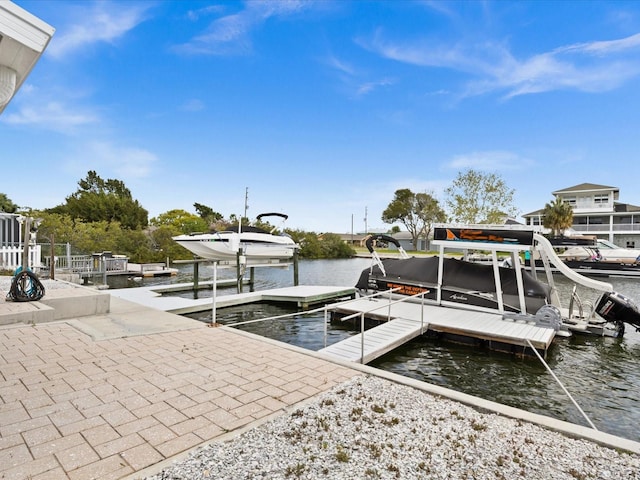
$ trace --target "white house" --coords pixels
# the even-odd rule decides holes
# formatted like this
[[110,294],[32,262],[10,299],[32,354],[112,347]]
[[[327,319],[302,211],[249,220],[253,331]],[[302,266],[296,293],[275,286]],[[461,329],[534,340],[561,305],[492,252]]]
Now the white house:
[[[594,235],[612,242],[622,247],[631,248],[640,248],[640,207],[633,205],[619,202],[619,189],[615,187],[586,183],[551,192],[554,196],[561,199],[573,207],[573,230],[578,233]],[[527,225],[541,226],[543,222],[543,209],[523,215]]]

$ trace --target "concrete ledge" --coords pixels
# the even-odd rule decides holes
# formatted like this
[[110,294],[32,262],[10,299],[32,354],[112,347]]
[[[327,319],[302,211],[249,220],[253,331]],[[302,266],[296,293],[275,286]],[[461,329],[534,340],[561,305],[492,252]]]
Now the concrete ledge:
[[2,302],[0,305],[0,326],[18,324],[33,324],[55,321],[55,312],[54,308],[39,302]]
[[0,325],[29,324],[34,324],[89,316],[107,314],[110,310],[111,296],[107,293],[69,283],[56,281],[55,289],[49,286],[45,286],[45,295],[40,301],[28,302],[13,302],[5,300],[5,293],[0,300]]
[[54,309],[55,313],[54,320],[61,320],[92,315],[96,315],[108,313],[110,308],[110,296],[109,294],[82,287],[76,287],[65,289],[54,289],[48,290],[43,298],[38,302]]

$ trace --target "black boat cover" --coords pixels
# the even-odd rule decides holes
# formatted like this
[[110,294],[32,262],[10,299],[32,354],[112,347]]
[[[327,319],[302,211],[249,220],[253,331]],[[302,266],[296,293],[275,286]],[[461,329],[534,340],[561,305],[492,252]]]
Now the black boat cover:
[[[373,267],[372,276],[401,284],[435,286],[438,279],[438,257],[399,259],[386,259],[382,262],[387,273],[384,278],[378,266]],[[492,292],[496,291],[492,265],[476,263],[456,259],[447,258],[443,260],[443,287],[455,287],[472,291]],[[551,290],[548,285],[535,279],[529,272],[522,270],[524,292],[526,297],[548,298]],[[517,281],[514,269],[499,266],[499,272],[503,294],[518,295]],[[370,269],[366,268],[362,273],[356,285],[358,289],[366,290],[370,287],[369,280]]]

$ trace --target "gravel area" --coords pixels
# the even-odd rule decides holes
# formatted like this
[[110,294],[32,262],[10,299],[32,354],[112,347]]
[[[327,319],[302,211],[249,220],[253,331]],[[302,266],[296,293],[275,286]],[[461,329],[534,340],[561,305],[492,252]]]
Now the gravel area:
[[190,479],[395,479],[571,479],[640,479],[640,456],[610,449],[588,441],[574,439],[532,424],[489,413],[481,413],[468,406],[379,378],[360,376],[333,389],[301,408],[248,431],[224,443],[215,443],[192,452],[186,459],[172,464],[147,480]]

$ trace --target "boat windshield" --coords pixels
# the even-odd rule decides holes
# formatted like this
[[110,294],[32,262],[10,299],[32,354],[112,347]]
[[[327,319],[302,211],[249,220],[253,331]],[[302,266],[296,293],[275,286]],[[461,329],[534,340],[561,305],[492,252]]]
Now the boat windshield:
[[606,240],[600,239],[598,239],[597,244],[598,244],[598,248],[603,249],[618,249],[622,248]]

